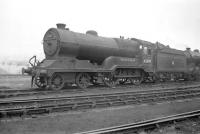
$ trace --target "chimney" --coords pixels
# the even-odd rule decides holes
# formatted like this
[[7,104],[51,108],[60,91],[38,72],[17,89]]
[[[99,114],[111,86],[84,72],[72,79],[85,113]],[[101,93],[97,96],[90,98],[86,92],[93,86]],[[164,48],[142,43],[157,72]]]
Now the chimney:
[[65,28],[66,24],[60,23],[58,23],[56,24],[58,29],[62,29],[65,30]]
[[189,51],[192,49],[188,47],[187,46],[186,50]]

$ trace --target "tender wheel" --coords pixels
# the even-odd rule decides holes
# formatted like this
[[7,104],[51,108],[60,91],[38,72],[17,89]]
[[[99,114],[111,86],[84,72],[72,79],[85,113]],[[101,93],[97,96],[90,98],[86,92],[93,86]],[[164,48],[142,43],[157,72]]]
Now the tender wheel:
[[132,78],[130,79],[132,84],[136,85],[140,85],[142,81],[143,80],[139,77],[135,78]]
[[99,85],[101,83],[98,83],[96,79],[92,79],[91,82],[93,85]]
[[35,85],[40,88],[45,88],[47,86],[46,83],[45,78],[43,77],[37,76],[33,79],[35,79]]
[[78,87],[83,89],[87,88],[90,84],[90,76],[86,73],[78,73],[76,77],[75,81]]
[[112,88],[116,86],[117,82],[116,78],[112,77],[114,76],[110,74],[109,75],[105,75],[103,78],[103,81],[106,86],[111,87],[112,87]]
[[65,84],[63,76],[60,74],[57,73],[53,75],[50,80],[50,88],[54,90],[59,90],[63,88]]
[[121,79],[120,78],[119,84],[125,84],[127,81],[127,79],[125,78]]

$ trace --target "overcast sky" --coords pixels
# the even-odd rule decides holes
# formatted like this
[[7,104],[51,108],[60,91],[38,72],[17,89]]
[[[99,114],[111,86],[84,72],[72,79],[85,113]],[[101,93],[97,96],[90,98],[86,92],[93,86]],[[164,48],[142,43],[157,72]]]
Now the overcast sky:
[[0,0],[0,19],[1,17],[0,26],[0,59],[26,59],[34,55],[38,55],[40,59],[44,57],[43,53],[42,40],[45,33],[49,28],[54,27],[56,23],[64,23],[73,31],[84,33],[88,30],[96,30],[100,36],[113,37],[126,36],[124,38],[133,37],[153,42],[157,41],[175,48],[184,50],[187,46],[193,49],[200,49],[200,0]]

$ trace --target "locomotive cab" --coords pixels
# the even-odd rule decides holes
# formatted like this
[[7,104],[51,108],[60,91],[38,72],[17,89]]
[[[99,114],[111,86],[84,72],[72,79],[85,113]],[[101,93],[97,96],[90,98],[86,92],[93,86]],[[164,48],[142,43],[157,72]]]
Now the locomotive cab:
[[142,55],[143,59],[143,63],[146,69],[144,69],[148,72],[152,72],[153,70],[152,64],[153,60],[153,54],[154,50],[152,45],[145,45],[143,46]]

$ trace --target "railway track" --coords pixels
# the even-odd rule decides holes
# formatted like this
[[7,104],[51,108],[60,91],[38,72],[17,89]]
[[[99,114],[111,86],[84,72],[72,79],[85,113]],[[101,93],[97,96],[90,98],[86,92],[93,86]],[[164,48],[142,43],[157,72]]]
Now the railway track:
[[[106,90],[106,89],[110,90],[109,88],[103,87],[91,87],[93,88],[85,89],[80,89],[74,88],[69,89],[56,91],[52,90],[35,88],[25,89],[14,89],[10,90],[6,89],[1,89],[0,92],[0,99],[3,98],[20,97],[26,96],[41,95],[59,94],[68,93],[81,93],[89,91],[96,89],[101,90]],[[176,83],[170,82],[172,83],[167,83],[157,84],[147,83],[140,86],[140,88],[155,87],[168,87],[169,85],[169,84],[173,86],[184,85],[195,85],[200,83],[198,82],[182,82]],[[116,91],[117,89],[134,88],[134,86],[132,85],[122,85],[124,86],[120,86],[116,87]]]
[[4,98],[19,97],[27,96],[40,95],[56,94],[61,93],[59,94],[66,93],[78,93],[85,92],[84,90],[78,89],[61,90],[60,91],[46,90],[43,89],[41,90],[37,88],[33,88],[35,89],[27,89],[17,90],[19,89],[13,90],[4,90],[0,91],[0,98]]
[[197,111],[194,111],[178,114],[164,117],[148,120],[135,123],[128,124],[117,126],[101,129],[90,131],[78,133],[75,134],[121,134],[125,133],[126,134],[130,134],[137,133],[139,131],[150,130],[154,128],[159,128],[159,126],[168,123],[174,123],[186,119],[194,117],[199,117],[200,115],[200,110],[195,110]]
[[147,103],[158,102],[177,100],[183,99],[187,99],[191,98],[200,97],[200,86],[188,86],[186,87],[182,87],[174,89],[162,90],[147,91],[135,92],[130,92],[107,94],[90,95],[82,96],[60,97],[43,98],[37,99],[14,100],[4,100],[0,101],[0,117],[2,118],[7,117],[33,115],[56,112],[70,111],[87,109],[100,108],[128,105]]

